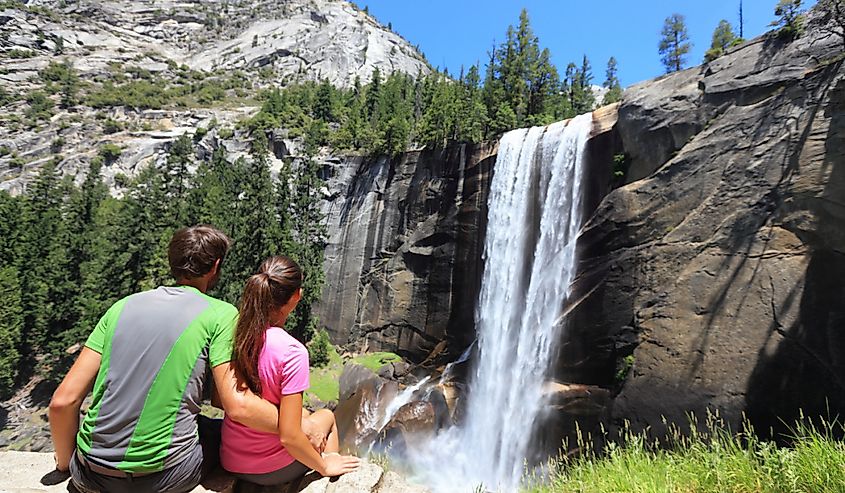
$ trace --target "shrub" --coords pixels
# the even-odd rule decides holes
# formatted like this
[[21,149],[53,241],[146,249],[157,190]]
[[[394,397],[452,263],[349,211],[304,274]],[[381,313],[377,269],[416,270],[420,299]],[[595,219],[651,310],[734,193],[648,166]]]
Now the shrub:
[[30,107],[26,110],[25,115],[30,121],[30,126],[35,126],[40,120],[47,120],[53,116],[54,112],[54,102],[42,91],[38,90],[32,92],[27,95],[26,100]]
[[24,59],[31,58],[35,56],[35,52],[31,50],[28,50],[15,48],[7,52],[6,53],[9,58],[16,59]]
[[106,165],[109,165],[113,163],[121,156],[122,150],[119,146],[113,143],[108,143],[101,146],[98,152],[98,156],[101,157]]
[[322,367],[328,364],[330,360],[330,353],[333,349],[333,348],[326,330],[319,330],[314,336],[308,344],[309,360],[312,367]]
[[110,82],[105,82],[100,89],[91,93],[88,98],[88,104],[94,108],[102,108],[120,106],[127,106],[140,109],[160,109],[170,101],[171,94],[162,88],[161,84],[145,80],[137,80],[116,86]]
[[65,144],[65,141],[63,137],[58,137],[52,141],[51,144],[50,148],[52,153],[59,153]]
[[103,123],[103,132],[106,134],[111,134],[119,132],[124,130],[124,127],[122,123],[111,118],[107,118]]
[[202,140],[208,133],[208,129],[204,127],[197,127],[193,137],[194,142],[198,142]]

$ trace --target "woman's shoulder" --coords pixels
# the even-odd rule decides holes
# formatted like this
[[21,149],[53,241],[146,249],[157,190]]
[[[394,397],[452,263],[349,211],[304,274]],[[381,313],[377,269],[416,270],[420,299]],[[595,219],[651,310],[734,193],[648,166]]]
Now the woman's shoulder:
[[265,345],[272,348],[276,351],[287,353],[296,353],[305,352],[307,355],[307,350],[303,344],[282,328],[278,327],[271,327],[266,331],[265,340]]

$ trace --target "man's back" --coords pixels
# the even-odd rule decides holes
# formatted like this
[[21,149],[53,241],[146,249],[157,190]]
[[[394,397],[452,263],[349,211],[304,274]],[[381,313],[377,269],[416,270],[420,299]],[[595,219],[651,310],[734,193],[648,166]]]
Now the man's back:
[[193,287],[163,287],[129,296],[112,306],[89,337],[85,346],[103,355],[93,390],[93,401],[77,435],[77,446],[85,456],[101,465],[129,472],[159,471],[185,460],[195,453],[199,445],[198,441],[196,416],[199,412],[203,383],[207,369],[230,360],[232,332],[238,312],[233,306],[205,295]]

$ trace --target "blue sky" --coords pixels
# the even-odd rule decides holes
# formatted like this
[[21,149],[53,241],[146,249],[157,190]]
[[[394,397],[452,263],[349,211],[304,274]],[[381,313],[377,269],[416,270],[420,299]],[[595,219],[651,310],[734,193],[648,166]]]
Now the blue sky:
[[[503,41],[508,24],[517,24],[521,8],[527,8],[535,33],[539,36],[541,45],[550,49],[555,63],[561,72],[571,60],[579,64],[584,53],[588,56],[593,66],[594,83],[600,84],[604,80],[606,63],[610,56],[615,56],[619,64],[619,76],[624,86],[661,75],[664,71],[656,48],[664,18],[676,12],[685,15],[693,49],[688,59],[690,65],[701,64],[705,50],[709,49],[712,33],[721,18],[738,25],[739,0],[518,0],[357,0],[359,7],[368,6],[371,13],[384,24],[392,23],[393,29],[414,44],[418,44],[433,66],[449,69],[450,73],[457,74],[462,64],[468,67],[480,60],[482,67],[494,40],[498,43]],[[745,38],[755,37],[768,30],[777,0],[744,0]]]

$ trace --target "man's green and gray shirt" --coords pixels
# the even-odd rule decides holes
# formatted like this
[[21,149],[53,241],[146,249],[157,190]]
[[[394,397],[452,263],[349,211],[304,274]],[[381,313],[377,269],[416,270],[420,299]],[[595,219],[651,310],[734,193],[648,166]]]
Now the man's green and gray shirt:
[[101,364],[93,389],[93,400],[77,436],[77,446],[87,457],[102,465],[136,473],[162,470],[185,460],[198,448],[197,415],[200,410],[203,384],[207,369],[230,361],[237,310],[232,305],[208,296],[193,288],[183,287],[163,287],[129,296],[115,303],[102,318],[86,342],[86,346],[102,355]]

